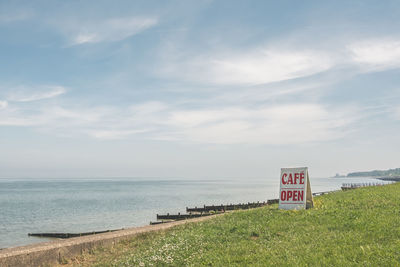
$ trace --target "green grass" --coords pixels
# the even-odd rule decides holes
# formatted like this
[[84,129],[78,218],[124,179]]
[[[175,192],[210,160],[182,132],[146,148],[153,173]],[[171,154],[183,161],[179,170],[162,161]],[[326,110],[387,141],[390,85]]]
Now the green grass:
[[145,234],[120,244],[111,249],[98,250],[93,254],[80,259],[82,265],[108,266],[249,266],[388,266],[400,266],[400,183],[386,186],[365,188],[326,195],[314,199],[315,207],[309,210],[293,211],[278,210],[276,205],[252,210],[235,212],[199,223],[190,223],[162,232]]

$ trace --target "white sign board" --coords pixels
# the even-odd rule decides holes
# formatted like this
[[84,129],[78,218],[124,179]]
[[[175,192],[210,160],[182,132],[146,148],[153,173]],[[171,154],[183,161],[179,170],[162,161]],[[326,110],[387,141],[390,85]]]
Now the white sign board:
[[311,189],[309,180],[308,169],[309,168],[305,167],[300,168],[281,168],[280,184],[279,205],[279,209],[284,209],[288,210],[293,209],[303,209],[312,207],[313,203]]

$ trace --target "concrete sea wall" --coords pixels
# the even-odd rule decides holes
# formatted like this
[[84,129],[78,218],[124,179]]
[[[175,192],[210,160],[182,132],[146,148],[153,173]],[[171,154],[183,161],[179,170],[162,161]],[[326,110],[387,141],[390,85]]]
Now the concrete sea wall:
[[92,249],[99,247],[110,247],[122,240],[129,239],[139,234],[143,233],[168,229],[178,225],[181,225],[186,223],[203,221],[221,215],[216,215],[162,224],[131,228],[118,231],[88,236],[79,237],[36,244],[0,250],[0,266],[3,267],[36,266],[50,266],[54,264],[62,262],[66,259],[72,258]]

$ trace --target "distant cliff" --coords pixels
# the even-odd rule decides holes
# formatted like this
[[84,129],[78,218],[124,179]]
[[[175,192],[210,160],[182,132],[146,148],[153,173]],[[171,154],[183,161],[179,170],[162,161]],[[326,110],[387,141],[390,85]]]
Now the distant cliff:
[[384,177],[391,176],[400,176],[400,168],[395,168],[397,169],[381,170],[377,170],[365,172],[356,172],[350,173],[346,176],[349,177],[379,177],[386,176]]

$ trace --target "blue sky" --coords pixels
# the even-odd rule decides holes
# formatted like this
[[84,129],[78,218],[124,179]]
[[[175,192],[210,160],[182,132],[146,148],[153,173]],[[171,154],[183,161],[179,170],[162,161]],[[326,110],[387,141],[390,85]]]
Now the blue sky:
[[327,176],[354,171],[399,167],[400,93],[400,2],[394,1],[210,1],[0,1],[0,177],[108,177],[229,178],[247,179],[278,176],[281,167],[308,166],[312,176]]

